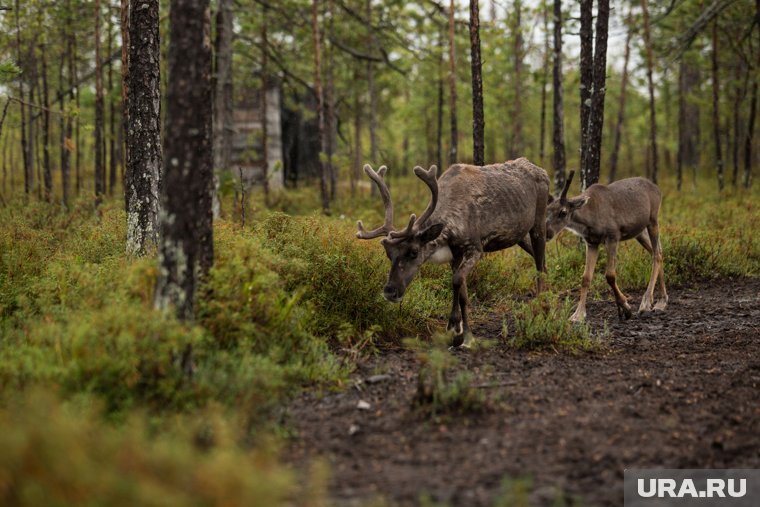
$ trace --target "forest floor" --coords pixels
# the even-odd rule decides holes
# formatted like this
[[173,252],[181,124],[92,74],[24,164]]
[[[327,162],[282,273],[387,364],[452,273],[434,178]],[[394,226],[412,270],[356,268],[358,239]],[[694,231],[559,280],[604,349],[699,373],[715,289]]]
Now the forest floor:
[[[473,372],[475,384],[496,402],[484,413],[457,415],[435,420],[422,415],[414,404],[419,364],[415,351],[401,349],[384,351],[360,363],[351,387],[340,392],[305,393],[292,401],[287,412],[297,434],[287,452],[288,461],[300,468],[319,456],[331,465],[330,495],[336,505],[364,505],[373,499],[385,499],[393,505],[417,505],[424,493],[434,501],[459,506],[490,506],[503,493],[503,479],[530,477],[530,500],[532,505],[549,505],[560,495],[586,506],[622,505],[622,477],[625,468],[760,468],[760,278],[714,280],[691,288],[672,288],[668,310],[619,323],[614,304],[608,295],[590,299],[587,312],[593,332],[602,334],[603,349],[574,355],[515,351],[502,342],[502,315],[481,316],[473,327],[479,339],[493,342],[493,346],[456,354],[458,369]],[[633,308],[637,308],[642,291],[631,291]],[[364,381],[374,374],[386,374],[382,381],[370,383]],[[359,400],[369,403],[369,409],[358,409]]]

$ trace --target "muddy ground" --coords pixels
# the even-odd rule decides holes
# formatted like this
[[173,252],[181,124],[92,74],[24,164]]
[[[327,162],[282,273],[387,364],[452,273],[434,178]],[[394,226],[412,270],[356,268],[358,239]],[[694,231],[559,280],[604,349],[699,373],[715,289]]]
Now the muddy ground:
[[[614,302],[605,295],[589,301],[589,321],[595,331],[602,331],[607,320],[606,350],[576,355],[520,352],[508,348],[497,338],[501,328],[501,315],[484,316],[474,327],[477,336],[493,339],[498,344],[485,350],[456,354],[460,368],[476,373],[478,383],[497,404],[484,414],[455,415],[441,422],[420,415],[413,405],[419,366],[414,352],[391,349],[362,363],[356,375],[356,386],[339,393],[306,394],[294,400],[288,412],[297,432],[287,458],[298,467],[319,456],[331,463],[330,493],[335,505],[360,505],[382,496],[394,505],[417,505],[423,492],[435,501],[464,506],[493,505],[505,477],[531,477],[531,504],[550,505],[557,494],[589,506],[622,505],[623,469],[639,467],[692,468],[760,468],[760,279],[721,280],[672,291],[667,311],[618,323]],[[373,385],[362,381],[379,372],[390,377]],[[632,302],[637,307],[642,292],[631,292]],[[369,411],[356,408],[360,399],[370,404]]]

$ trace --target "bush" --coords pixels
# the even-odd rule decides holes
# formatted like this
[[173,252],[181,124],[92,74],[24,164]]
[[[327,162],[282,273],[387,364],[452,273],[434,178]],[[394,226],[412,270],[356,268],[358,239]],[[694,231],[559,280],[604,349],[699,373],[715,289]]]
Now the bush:
[[102,424],[100,415],[91,408],[61,403],[48,394],[35,393],[26,399],[16,399],[0,415],[0,504],[11,507],[24,506],[111,505],[115,506],[150,505],[217,505],[262,506],[285,505],[296,487],[293,474],[277,463],[274,453],[263,449],[252,451],[242,448],[235,436],[237,430],[214,410],[209,410],[200,417],[154,437],[147,436],[139,417],[131,417],[120,429]]
[[436,338],[430,346],[420,348],[418,344],[414,344],[418,349],[418,358],[420,362],[417,390],[414,400],[416,407],[426,414],[435,417],[447,414],[462,414],[482,411],[488,406],[485,397],[473,384],[473,375],[466,371],[454,372],[453,368],[457,365],[457,360],[446,348],[449,338],[443,335]]
[[551,350],[557,352],[572,352],[595,349],[596,345],[591,339],[590,329],[587,324],[570,322],[569,318],[573,310],[573,304],[567,299],[560,300],[557,296],[550,293],[544,292],[538,297],[526,302],[516,302],[512,305],[511,316],[514,329],[512,333],[507,333],[508,325],[505,320],[505,337],[509,345],[518,349],[531,350]]

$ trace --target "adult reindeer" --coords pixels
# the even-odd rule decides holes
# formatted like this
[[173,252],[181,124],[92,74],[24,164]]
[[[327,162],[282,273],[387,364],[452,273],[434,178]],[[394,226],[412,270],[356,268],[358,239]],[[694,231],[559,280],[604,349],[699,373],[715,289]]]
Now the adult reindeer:
[[616,285],[616,255],[618,242],[634,238],[652,255],[652,271],[649,283],[639,308],[639,313],[648,312],[653,309],[655,283],[659,277],[661,298],[653,310],[665,310],[668,299],[664,281],[662,250],[659,237],[658,214],[661,202],[661,194],[657,185],[644,178],[638,177],[623,179],[607,185],[594,184],[578,197],[567,199],[567,193],[574,175],[571,171],[559,199],[550,203],[547,210],[547,239],[550,240],[565,228],[582,237],[586,245],[586,263],[582,281],[579,304],[571,318],[575,322],[586,318],[586,300],[598,255],[599,244],[604,243],[608,254],[606,277],[615,298],[620,320],[627,320],[632,314],[628,299]]
[[[376,173],[369,165],[364,165],[364,171],[377,185],[385,206],[385,223],[372,231],[365,230],[362,221],[358,222],[357,238],[367,240],[383,236],[382,244],[391,263],[391,268],[382,294],[388,301],[399,302],[422,264],[428,261],[439,263],[449,262],[452,268],[453,302],[447,330],[454,332],[453,346],[460,346],[470,334],[466,277],[485,252],[497,251],[517,244],[534,256],[537,271],[545,271],[544,253],[545,247],[545,216],[549,193],[549,178],[544,170],[523,159],[481,167],[460,164],[452,165],[438,180],[436,165],[427,171],[415,166],[414,173],[430,188],[432,199],[419,219],[413,213],[405,229],[396,231],[393,226],[393,208],[389,190],[384,180],[386,167],[382,166]],[[541,277],[539,272],[536,290],[541,291]]]

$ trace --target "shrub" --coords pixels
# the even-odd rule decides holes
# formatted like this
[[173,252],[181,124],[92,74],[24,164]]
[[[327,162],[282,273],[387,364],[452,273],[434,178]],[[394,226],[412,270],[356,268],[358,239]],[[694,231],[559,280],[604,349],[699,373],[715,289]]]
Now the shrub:
[[505,336],[509,345],[518,349],[533,350],[548,350],[570,352],[593,349],[596,345],[591,339],[590,329],[586,323],[570,323],[569,318],[573,310],[573,305],[568,299],[560,300],[557,296],[550,293],[544,292],[538,297],[526,302],[516,302],[512,304],[511,316],[514,329],[512,333],[506,332],[508,325],[505,320]]
[[435,339],[429,347],[418,348],[418,357],[420,364],[417,389],[414,402],[419,409],[435,418],[441,415],[458,413],[462,414],[481,411],[487,407],[485,396],[473,384],[473,375],[466,371],[454,372],[453,368],[457,365],[457,360],[446,348],[449,338],[443,335]]
[[211,409],[171,431],[148,437],[139,417],[132,417],[120,428],[104,425],[96,410],[79,405],[63,404],[48,394],[35,393],[25,399],[15,399],[0,415],[0,504],[11,507],[44,505],[51,506],[211,505],[265,506],[286,504],[295,484],[293,474],[277,463],[275,455],[263,448],[253,452],[240,447],[236,429],[215,411]]

